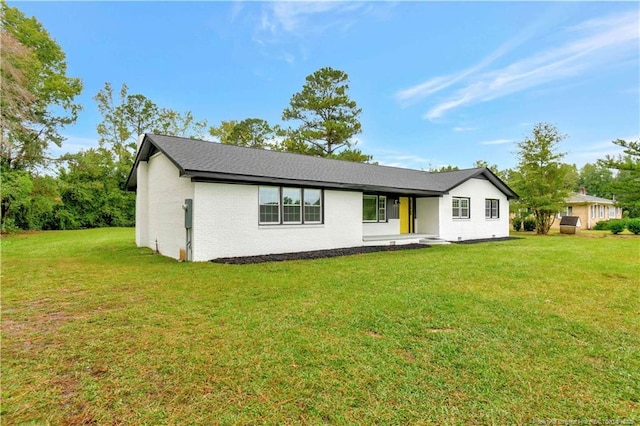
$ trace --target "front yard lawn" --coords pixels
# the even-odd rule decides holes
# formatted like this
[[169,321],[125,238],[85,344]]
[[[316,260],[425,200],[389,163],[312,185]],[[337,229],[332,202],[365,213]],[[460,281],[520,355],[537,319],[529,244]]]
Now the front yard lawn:
[[2,238],[2,423],[105,424],[518,424],[545,421],[640,421],[640,236],[530,236],[508,241],[367,254],[325,259],[242,265],[176,262],[135,246],[133,229],[98,229],[14,235]]

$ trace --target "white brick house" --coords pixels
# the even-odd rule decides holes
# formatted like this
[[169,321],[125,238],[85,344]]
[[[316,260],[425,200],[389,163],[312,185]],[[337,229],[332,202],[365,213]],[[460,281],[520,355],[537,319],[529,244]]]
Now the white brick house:
[[137,155],[127,182],[127,189],[136,191],[136,245],[155,249],[165,256],[203,262],[216,258],[293,252],[369,245],[400,244],[440,240],[453,241],[505,237],[509,235],[509,199],[518,196],[487,168],[480,168],[439,173],[341,161],[294,154],[240,147],[182,138],[148,134],[142,136]]

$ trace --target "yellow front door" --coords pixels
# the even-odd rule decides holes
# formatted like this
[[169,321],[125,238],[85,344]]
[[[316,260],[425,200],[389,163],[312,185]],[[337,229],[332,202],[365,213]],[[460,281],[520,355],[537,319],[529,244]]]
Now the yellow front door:
[[400,197],[399,213],[400,223],[400,233],[403,234],[409,233],[409,197]]

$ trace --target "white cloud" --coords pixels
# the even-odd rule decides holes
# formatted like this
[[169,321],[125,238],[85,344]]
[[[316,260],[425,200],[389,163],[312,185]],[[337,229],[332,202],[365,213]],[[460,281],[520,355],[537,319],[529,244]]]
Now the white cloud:
[[453,130],[455,132],[464,132],[476,130],[479,128],[475,127],[472,127],[456,126],[458,127],[454,127]]
[[495,139],[497,140],[492,140],[481,142],[482,145],[498,145],[511,143],[515,141],[515,139]]
[[[632,12],[586,21],[563,31],[569,40],[558,46],[534,54],[497,69],[483,70],[499,58],[519,45],[526,37],[522,35],[504,45],[475,65],[458,73],[432,78],[421,84],[397,93],[396,98],[402,103],[419,100],[454,85],[459,87],[439,103],[431,107],[424,116],[430,120],[437,119],[449,111],[463,106],[488,101],[555,81],[577,76],[601,67],[625,62],[638,57],[639,25],[638,13]],[[464,83],[461,87],[455,83]]]
[[417,155],[394,150],[382,149],[377,149],[369,153],[374,156],[373,160],[378,162],[380,165],[403,168],[416,169],[428,169],[431,165],[432,160],[428,158]]
[[410,104],[418,101],[430,95],[438,92],[447,88],[469,76],[474,74],[487,67],[532,37],[541,22],[534,22],[512,39],[504,43],[491,53],[476,64],[462,71],[442,76],[435,77],[415,86],[400,91],[396,93],[396,99],[404,105]]
[[64,154],[69,153],[73,154],[86,149],[98,147],[98,141],[97,139],[67,135],[62,135],[66,138],[62,143],[61,147],[52,144],[49,148],[49,153],[52,157],[56,158]]
[[[391,3],[373,3],[361,1],[352,2],[330,1],[276,1],[278,2],[264,2],[253,35],[253,41],[265,49],[264,54],[292,63],[297,59],[305,60],[310,55],[303,43],[308,39],[320,36],[329,32],[347,32],[365,16],[377,20],[385,19],[395,5]],[[284,53],[280,50],[275,56],[266,50],[272,45],[285,46],[290,50]]]
[[270,3],[265,3],[259,23],[257,41],[264,43],[275,43],[292,36],[303,38],[307,36],[320,34],[330,29],[344,31],[349,29],[356,21],[359,15],[369,13],[370,9],[365,2],[356,2],[352,3],[332,1],[320,1],[316,2],[302,1],[281,1]]
[[[578,167],[582,167],[585,163],[594,163],[598,160],[604,158],[608,155],[612,156],[623,155],[623,149],[611,142],[618,138],[614,138],[611,140],[594,142],[585,144],[580,144],[574,149],[569,149],[566,157],[565,158],[565,162],[570,163],[575,163]],[[629,141],[640,140],[640,134],[636,134],[638,135],[620,138]]]

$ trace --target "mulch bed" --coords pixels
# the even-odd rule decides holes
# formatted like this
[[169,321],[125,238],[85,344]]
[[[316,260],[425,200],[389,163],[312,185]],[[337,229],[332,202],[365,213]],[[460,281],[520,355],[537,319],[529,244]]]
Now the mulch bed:
[[[301,260],[327,258],[385,251],[392,251],[422,249],[430,247],[429,245],[421,244],[407,244],[403,245],[367,246],[322,250],[286,253],[255,256],[217,258],[210,261],[214,263],[231,264],[249,264],[295,260]],[[521,237],[504,237],[502,238],[496,238],[469,240],[454,242],[457,244],[473,244],[487,242],[505,241],[510,240],[521,239]]]
[[403,250],[424,249],[430,246],[422,244],[406,244],[404,245],[370,246],[364,246],[345,248],[322,250],[277,254],[273,254],[256,256],[221,258],[210,260],[214,263],[235,264],[248,264],[294,260],[316,259],[370,253],[384,251],[396,251]]
[[477,239],[471,240],[455,241],[451,243],[460,244],[472,244],[488,242],[506,241],[522,239],[522,237],[499,237],[501,238],[497,238]]

